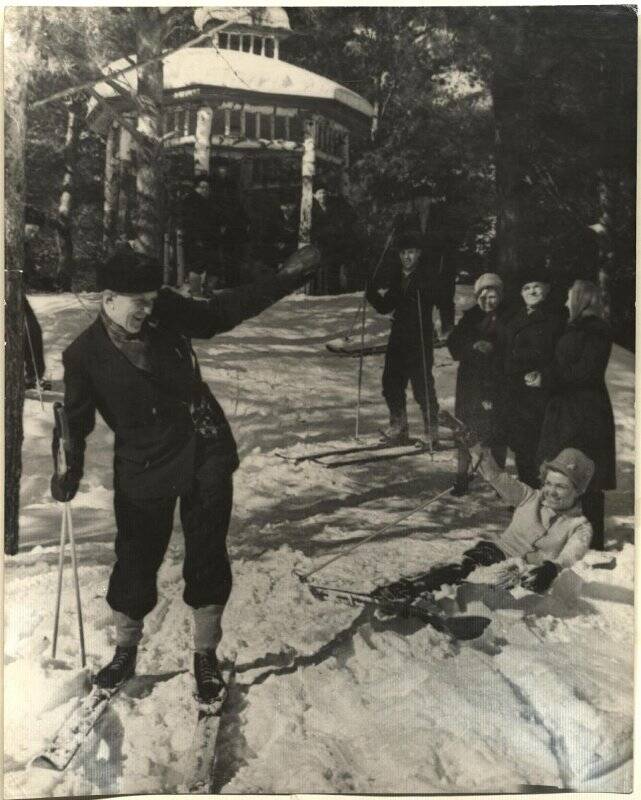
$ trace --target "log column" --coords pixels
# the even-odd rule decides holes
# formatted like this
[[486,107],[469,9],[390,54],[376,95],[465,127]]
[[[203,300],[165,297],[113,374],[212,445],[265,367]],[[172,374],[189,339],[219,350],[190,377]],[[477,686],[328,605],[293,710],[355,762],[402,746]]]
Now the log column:
[[117,238],[127,237],[129,233],[132,201],[132,138],[130,133],[126,129],[120,128],[119,155],[119,180],[117,226]]
[[211,134],[213,118],[213,108],[204,106],[198,109],[195,135],[194,158],[194,169],[195,175],[210,175],[211,140]]
[[103,214],[103,248],[105,252],[109,251],[113,245],[118,215],[119,173],[119,160],[118,156],[119,146],[119,126],[114,122],[109,129],[106,145],[105,160]]
[[[313,200],[313,184],[316,168],[316,157],[315,140],[316,124],[314,118],[306,118],[303,124],[303,140],[302,173],[299,236],[299,248],[311,243],[312,212]],[[312,283],[310,282],[303,287],[306,294],[310,294],[312,290]]]

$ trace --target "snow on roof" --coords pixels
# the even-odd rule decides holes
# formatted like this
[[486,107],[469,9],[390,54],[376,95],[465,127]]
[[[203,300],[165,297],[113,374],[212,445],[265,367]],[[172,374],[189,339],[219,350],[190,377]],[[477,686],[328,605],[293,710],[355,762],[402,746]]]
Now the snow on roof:
[[[192,86],[207,86],[277,95],[285,95],[295,97],[308,97],[336,101],[368,117],[373,117],[374,110],[367,100],[351,90],[327,78],[283,61],[240,51],[222,50],[209,47],[181,49],[165,57],[164,86],[167,90],[183,89]],[[137,82],[137,71],[133,70],[119,79],[130,90],[135,90]],[[115,91],[105,83],[96,85],[96,91],[103,97],[115,97]],[[114,71],[129,65],[127,59],[119,59],[108,66]],[[94,106],[90,104],[90,114]]]
[[283,7],[200,7],[194,13],[194,23],[202,30],[209,21],[232,21],[238,25],[252,27],[271,28],[291,30],[288,14]]

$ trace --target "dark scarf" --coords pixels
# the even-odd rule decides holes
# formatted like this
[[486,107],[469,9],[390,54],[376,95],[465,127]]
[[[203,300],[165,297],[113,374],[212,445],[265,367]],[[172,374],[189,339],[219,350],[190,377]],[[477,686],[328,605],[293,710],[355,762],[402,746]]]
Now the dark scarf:
[[100,318],[110,339],[116,348],[136,367],[147,372],[153,372],[152,349],[149,334],[145,324],[138,333],[130,333],[111,319],[101,307]]

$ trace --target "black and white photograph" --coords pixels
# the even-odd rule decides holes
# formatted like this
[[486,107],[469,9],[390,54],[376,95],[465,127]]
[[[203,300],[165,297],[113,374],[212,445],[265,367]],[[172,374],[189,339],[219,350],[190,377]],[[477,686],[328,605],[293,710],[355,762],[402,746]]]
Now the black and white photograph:
[[3,796],[9,799],[137,795],[453,795],[633,792],[634,624],[635,345],[638,7],[634,5],[158,6],[4,6],[5,427]]

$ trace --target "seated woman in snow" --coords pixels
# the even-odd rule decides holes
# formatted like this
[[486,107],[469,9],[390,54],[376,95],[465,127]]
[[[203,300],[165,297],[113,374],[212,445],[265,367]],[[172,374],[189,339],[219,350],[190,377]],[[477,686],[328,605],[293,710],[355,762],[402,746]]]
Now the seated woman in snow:
[[570,567],[582,559],[589,548],[592,534],[591,525],[582,513],[580,499],[590,483],[594,470],[594,462],[578,450],[571,447],[563,450],[552,460],[541,465],[542,489],[534,489],[499,468],[488,448],[476,444],[469,448],[475,460],[480,459],[479,470],[483,476],[496,490],[508,506],[514,507],[512,519],[506,530],[493,541],[482,540],[464,552],[461,561],[434,567],[424,574],[377,588],[372,595],[391,602],[408,602],[423,593],[434,591],[444,585],[461,583],[478,567],[487,567],[505,562],[503,567],[492,571],[493,583],[503,589],[518,585],[538,593],[546,592],[562,569]]

